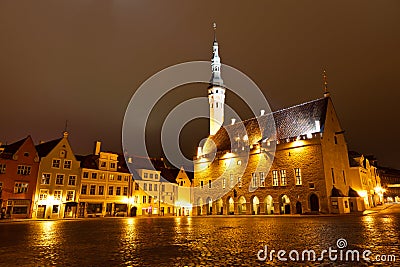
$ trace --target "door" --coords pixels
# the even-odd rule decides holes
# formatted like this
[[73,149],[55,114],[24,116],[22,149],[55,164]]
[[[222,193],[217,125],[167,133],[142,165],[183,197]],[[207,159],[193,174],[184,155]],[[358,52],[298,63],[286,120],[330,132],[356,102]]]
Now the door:
[[318,195],[312,194],[310,196],[310,207],[311,211],[318,212],[319,212],[319,200],[317,196]]
[[300,202],[298,201],[296,204],[296,214],[302,214],[302,206]]
[[45,218],[46,205],[38,205],[37,214],[37,218]]

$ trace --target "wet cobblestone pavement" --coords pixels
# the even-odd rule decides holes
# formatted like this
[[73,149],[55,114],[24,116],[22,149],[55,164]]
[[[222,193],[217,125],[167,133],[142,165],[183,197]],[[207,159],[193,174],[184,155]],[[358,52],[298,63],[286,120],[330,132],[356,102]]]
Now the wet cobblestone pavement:
[[[302,265],[307,266],[369,266],[373,265],[390,266],[400,266],[400,214],[387,212],[365,216],[341,216],[323,217],[317,216],[277,217],[194,217],[156,218],[123,218],[46,221],[27,221],[0,224],[0,266],[6,266],[265,266],[269,265],[286,266]],[[263,261],[257,260],[257,252],[267,245],[269,250],[298,250],[313,249],[318,253],[330,247],[336,248],[336,241],[341,238],[347,239],[347,249],[356,249],[361,252],[367,249],[372,251],[371,260],[375,254],[396,255],[396,262],[347,262],[343,261],[331,262],[327,258],[322,261],[295,262],[291,261],[283,262],[276,259]]]

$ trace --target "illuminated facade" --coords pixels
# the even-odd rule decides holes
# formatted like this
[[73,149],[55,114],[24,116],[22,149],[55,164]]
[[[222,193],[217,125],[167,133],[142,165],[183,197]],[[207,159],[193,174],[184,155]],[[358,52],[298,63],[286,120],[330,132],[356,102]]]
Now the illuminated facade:
[[0,146],[0,213],[3,218],[31,218],[33,209],[34,197],[36,190],[36,185],[39,163],[39,158],[31,137],[29,136],[12,144]]
[[76,217],[77,209],[77,201],[79,197],[80,179],[80,162],[76,159],[68,140],[68,133],[64,132],[62,138],[42,143],[36,146],[40,160],[39,169],[38,173],[33,214],[33,218],[42,218],[53,219],[69,217]]
[[123,157],[115,153],[101,151],[101,142],[95,142],[95,149],[94,154],[85,156],[79,156],[78,158],[81,162],[81,166],[82,170],[80,176],[81,184],[80,188],[79,211],[78,210],[79,217],[92,217],[115,216],[129,216],[131,211],[130,200],[132,193],[132,177],[127,168]]

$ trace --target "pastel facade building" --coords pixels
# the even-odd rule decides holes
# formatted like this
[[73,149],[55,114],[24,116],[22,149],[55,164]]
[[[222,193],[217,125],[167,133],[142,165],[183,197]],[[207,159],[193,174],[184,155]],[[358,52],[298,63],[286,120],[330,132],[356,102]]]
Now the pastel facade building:
[[36,218],[43,218],[52,219],[73,217],[77,217],[77,202],[79,198],[80,178],[81,169],[80,168],[80,163],[75,156],[68,140],[68,133],[64,132],[62,138],[44,142],[36,146],[40,160],[39,169],[37,179],[33,217]]
[[81,183],[80,188],[79,211],[79,217],[127,216],[130,214],[130,209],[129,200],[132,194],[132,176],[127,168],[123,157],[113,152],[101,152],[101,142],[96,142],[94,154],[85,156],[79,156],[82,170],[80,176]]
[[39,158],[33,142],[32,138],[29,136],[12,144],[0,146],[0,210],[2,218],[31,218],[34,205],[34,198],[36,190],[36,186],[39,164]]

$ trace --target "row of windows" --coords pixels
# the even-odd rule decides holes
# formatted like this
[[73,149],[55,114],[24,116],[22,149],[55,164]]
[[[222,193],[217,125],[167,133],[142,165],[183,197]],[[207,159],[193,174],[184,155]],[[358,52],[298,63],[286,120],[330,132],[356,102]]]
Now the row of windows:
[[[100,167],[102,168],[106,168],[107,166],[107,162],[105,161],[100,161]],[[116,165],[117,166],[115,162],[111,162],[110,165],[110,169],[116,169]]]
[[[47,189],[40,189],[39,194],[39,200],[47,200],[47,199],[49,195],[49,190]],[[66,201],[74,201],[75,193],[75,191],[73,190],[68,190],[66,193]],[[53,197],[54,200],[58,200],[61,201],[62,199],[62,190],[54,190]]]
[[[61,159],[53,159],[52,162],[52,168],[60,169],[61,165]],[[63,169],[67,169],[70,170],[72,165],[72,160],[64,160],[63,163]]]
[[[92,179],[96,179],[103,180],[107,178],[105,173],[100,172],[102,173],[93,172],[89,173],[90,172],[87,171],[83,172],[83,177],[84,179],[88,179],[89,177]],[[111,181],[115,181],[113,180],[128,182],[129,180],[129,175],[124,175],[124,176],[120,174],[116,175],[114,174],[110,174],[109,173],[108,178]]]
[[17,174],[20,175],[30,175],[31,173],[31,166],[22,165],[18,165],[17,170]]
[[15,182],[14,187],[14,194],[19,194],[26,193],[28,190],[28,183],[24,182]]
[[[41,183],[43,185],[49,185],[51,181],[51,174],[49,173],[44,173],[42,174]],[[56,174],[55,184],[58,185],[64,185],[65,175],[63,174]],[[69,175],[68,180],[68,185],[71,186],[75,186],[76,184],[77,176],[75,175]]]
[[[143,183],[143,190],[146,191],[158,191],[158,184],[144,183]],[[138,183],[135,183],[134,190],[140,190],[139,185]],[[161,191],[164,192],[165,192],[165,186],[163,183],[161,186]]]
[[[88,195],[86,194],[93,195],[103,195],[105,194],[105,186],[101,185],[97,186],[95,185],[91,185],[89,186],[85,184],[83,184],[81,190],[81,194],[84,195]],[[124,187],[116,186],[118,187],[110,186],[108,188],[108,195],[114,195],[114,187],[115,189],[115,195],[117,196],[124,195],[122,196],[127,196],[128,194],[128,187]]]
[[154,179],[158,180],[158,174],[156,174],[144,172],[143,174],[143,178],[147,178]]

